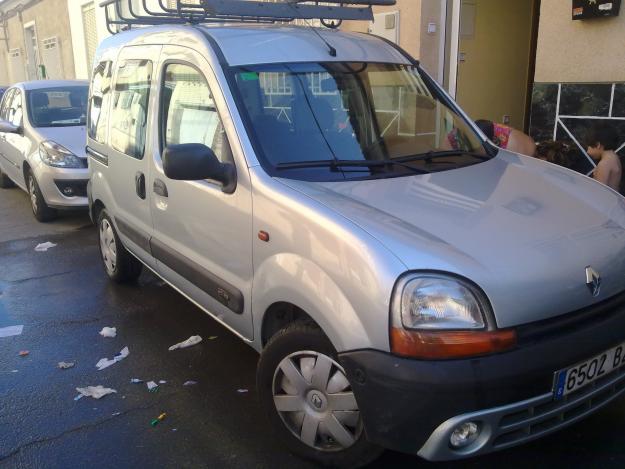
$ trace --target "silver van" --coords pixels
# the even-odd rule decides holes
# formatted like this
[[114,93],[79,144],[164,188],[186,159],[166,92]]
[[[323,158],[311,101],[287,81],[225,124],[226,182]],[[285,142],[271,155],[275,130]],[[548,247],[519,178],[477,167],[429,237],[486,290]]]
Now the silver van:
[[[98,226],[102,259],[108,276],[116,282],[133,281],[146,266],[260,353],[256,387],[276,434],[293,452],[328,466],[355,467],[375,459],[383,448],[412,453],[432,461],[453,460],[504,449],[547,435],[592,414],[624,393],[625,378],[625,199],[614,191],[570,170],[495,148],[415,60],[393,44],[369,35],[282,25],[246,24],[176,24],[176,10],[155,17],[111,18],[110,23],[164,24],[117,33],[103,42],[96,53],[88,114],[89,192],[91,216]],[[221,21],[227,15],[220,7],[228,2],[245,11],[245,1],[202,0]],[[320,5],[314,13],[325,19]],[[262,20],[275,11],[268,7]],[[352,7],[336,6],[343,13]]]

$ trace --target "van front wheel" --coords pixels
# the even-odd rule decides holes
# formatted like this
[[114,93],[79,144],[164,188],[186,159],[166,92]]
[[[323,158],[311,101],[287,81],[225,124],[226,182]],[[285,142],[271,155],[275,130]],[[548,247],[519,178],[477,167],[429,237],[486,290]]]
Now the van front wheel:
[[137,279],[141,273],[142,269],[142,264],[125,249],[118,236],[112,221],[104,208],[100,213],[98,219],[98,228],[100,251],[105,270],[108,276],[114,281],[118,283],[124,283],[131,282]]
[[374,460],[383,450],[367,442],[358,405],[344,370],[338,361],[337,354],[331,343],[319,328],[307,322],[296,322],[286,327],[273,336],[263,351],[258,365],[257,384],[261,401],[277,433],[293,453],[326,466],[339,467],[360,467]]

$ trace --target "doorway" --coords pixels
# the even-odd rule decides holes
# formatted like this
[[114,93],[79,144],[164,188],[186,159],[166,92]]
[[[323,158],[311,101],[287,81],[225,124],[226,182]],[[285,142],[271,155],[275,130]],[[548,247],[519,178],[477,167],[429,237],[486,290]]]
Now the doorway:
[[36,31],[34,22],[24,26],[24,38],[26,53],[26,68],[27,80],[35,80],[39,78],[38,73],[38,67],[39,63],[38,54],[38,47]]
[[457,23],[456,27],[458,43],[457,54],[456,99],[472,119],[486,119],[505,124],[524,131],[528,130],[529,104],[533,83],[538,17],[541,0],[518,0],[504,2],[500,0],[461,0],[454,2],[459,9],[456,19]]

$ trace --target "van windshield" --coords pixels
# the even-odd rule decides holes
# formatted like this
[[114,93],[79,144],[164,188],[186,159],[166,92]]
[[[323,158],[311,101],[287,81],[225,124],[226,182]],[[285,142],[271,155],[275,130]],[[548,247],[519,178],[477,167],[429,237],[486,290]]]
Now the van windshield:
[[285,64],[237,67],[233,71],[239,94],[239,100],[262,164],[271,175],[286,178],[321,181],[394,177],[443,171],[480,163],[491,157],[483,142],[460,115],[445,104],[445,99],[435,87],[431,86],[416,66],[393,64],[332,62],[326,63]]

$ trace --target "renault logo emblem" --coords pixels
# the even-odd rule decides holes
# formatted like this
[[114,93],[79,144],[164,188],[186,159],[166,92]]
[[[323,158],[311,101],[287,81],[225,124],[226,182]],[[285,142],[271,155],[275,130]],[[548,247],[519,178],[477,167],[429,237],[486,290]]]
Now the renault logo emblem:
[[311,401],[315,408],[320,409],[323,405],[323,401],[318,394],[313,394],[311,397]]
[[600,292],[601,282],[601,278],[599,274],[589,265],[586,269],[586,283],[593,297],[597,297]]

